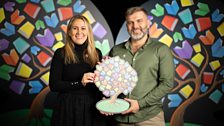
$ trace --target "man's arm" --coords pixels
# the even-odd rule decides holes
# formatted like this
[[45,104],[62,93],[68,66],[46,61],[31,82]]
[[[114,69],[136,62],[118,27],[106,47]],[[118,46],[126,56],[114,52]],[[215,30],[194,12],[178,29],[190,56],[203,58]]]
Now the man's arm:
[[142,108],[156,104],[161,101],[161,100],[165,95],[171,91],[174,85],[174,69],[173,56],[170,50],[167,46],[164,45],[158,49],[159,66],[158,77],[159,77],[158,80],[159,82],[157,87],[155,88],[150,92],[142,99],[141,98],[138,102],[141,109]]

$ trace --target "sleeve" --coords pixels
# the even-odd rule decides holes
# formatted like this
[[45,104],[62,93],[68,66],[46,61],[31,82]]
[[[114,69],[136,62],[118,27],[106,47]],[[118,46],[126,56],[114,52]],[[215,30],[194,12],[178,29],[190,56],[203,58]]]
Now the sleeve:
[[50,71],[49,84],[49,88],[50,86],[51,91],[56,92],[67,92],[73,90],[80,89],[78,88],[83,87],[82,83],[79,81],[64,81],[62,80],[63,66],[64,62],[64,58],[62,58],[62,49],[59,49],[55,51],[51,64]]
[[158,70],[159,77],[158,79],[159,83],[157,87],[147,94],[147,96],[142,99],[141,99],[138,101],[141,109],[142,108],[152,105],[159,104],[157,103],[162,101],[161,100],[167,93],[171,92],[172,89],[174,85],[174,77],[175,73],[174,69],[173,56],[171,52],[170,48],[169,48],[165,45],[158,49],[159,66],[159,72]]
[[102,58],[102,54],[100,50],[96,48],[99,58],[99,60],[100,62]]

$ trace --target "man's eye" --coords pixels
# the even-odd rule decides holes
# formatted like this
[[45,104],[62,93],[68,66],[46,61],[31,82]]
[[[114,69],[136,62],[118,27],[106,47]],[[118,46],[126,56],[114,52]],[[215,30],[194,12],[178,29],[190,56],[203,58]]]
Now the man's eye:
[[128,25],[132,24],[130,23],[132,22],[127,22]]
[[137,20],[138,23],[141,23],[143,21],[141,20]]

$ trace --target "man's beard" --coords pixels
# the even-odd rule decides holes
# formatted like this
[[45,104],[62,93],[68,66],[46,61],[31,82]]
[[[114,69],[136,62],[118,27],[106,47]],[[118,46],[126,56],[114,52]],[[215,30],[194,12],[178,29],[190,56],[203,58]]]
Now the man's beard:
[[129,34],[133,40],[141,40],[147,33],[148,35],[148,29],[146,26],[145,28],[141,28],[140,31],[142,31],[138,34],[134,34],[134,30],[133,29],[130,33],[129,31]]

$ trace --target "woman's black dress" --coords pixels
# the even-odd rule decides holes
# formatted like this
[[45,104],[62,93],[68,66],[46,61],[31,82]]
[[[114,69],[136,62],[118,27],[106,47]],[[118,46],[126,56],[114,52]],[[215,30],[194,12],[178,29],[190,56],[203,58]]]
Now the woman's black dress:
[[[64,62],[63,49],[61,48],[56,51],[53,58],[50,71],[50,78],[49,85],[51,90],[55,92],[59,92],[57,97],[57,101],[53,113],[51,122],[51,126],[103,126],[104,120],[102,115],[97,111],[95,106],[96,102],[102,99],[102,94],[99,90],[94,83],[88,83],[85,87],[81,84],[81,80],[84,73],[89,72],[93,72],[95,68],[91,68],[88,64],[84,62],[82,56],[83,52],[86,47],[86,44],[80,46],[76,45],[74,50],[76,53],[80,61],[80,63],[75,64],[71,64],[65,65]],[[99,50],[100,59],[102,56]]]

